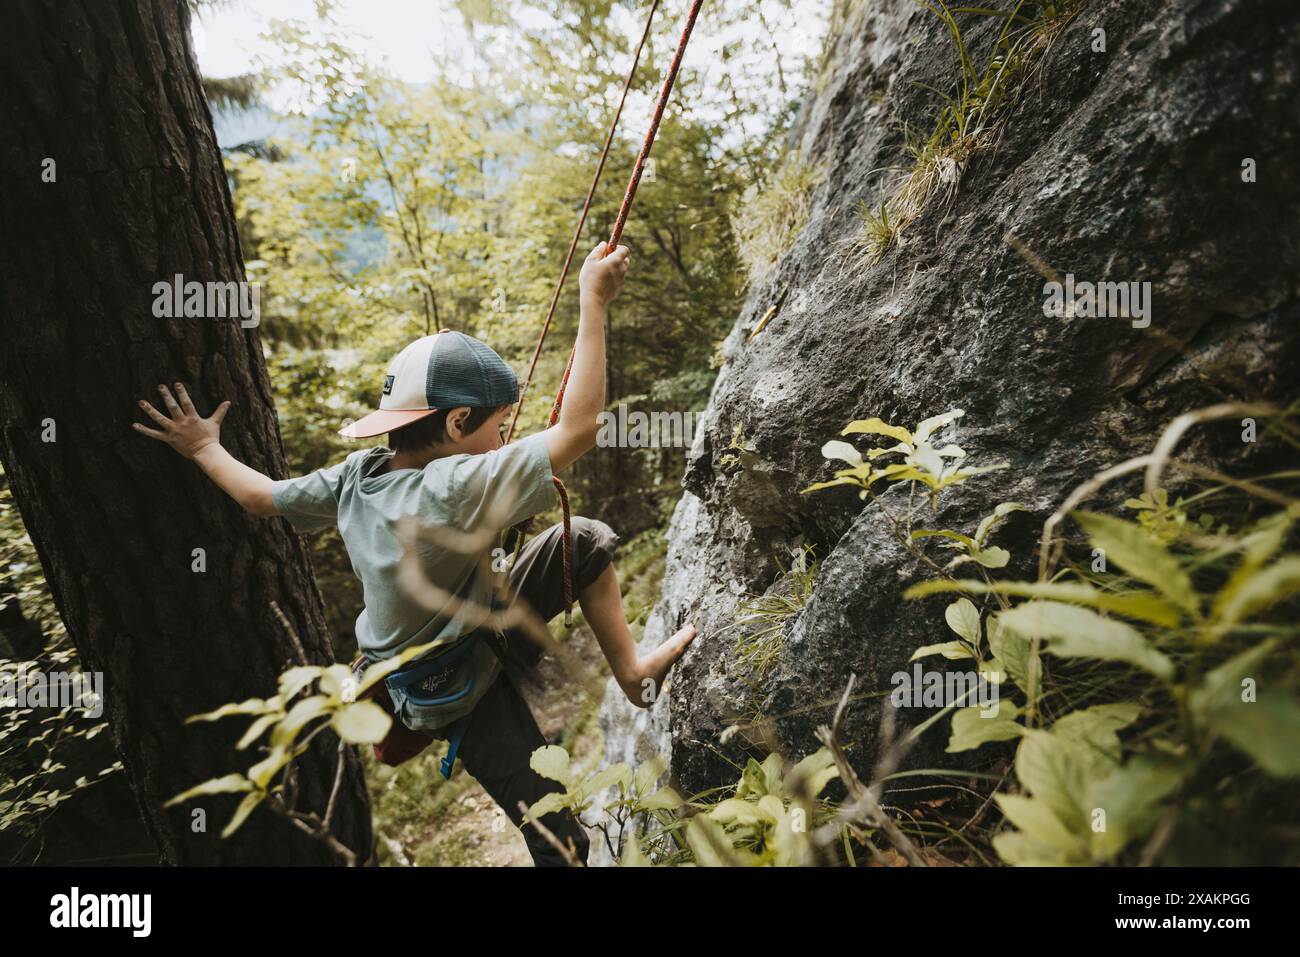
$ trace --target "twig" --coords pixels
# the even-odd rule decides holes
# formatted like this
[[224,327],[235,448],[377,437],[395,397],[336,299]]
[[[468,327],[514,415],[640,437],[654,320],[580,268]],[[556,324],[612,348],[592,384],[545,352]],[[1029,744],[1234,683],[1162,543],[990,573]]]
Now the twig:
[[[838,742],[837,736],[856,678],[854,673],[850,678],[835,713],[830,728],[822,724],[815,734],[831,753],[851,799],[840,811],[839,819],[846,822],[859,817],[870,826],[880,829],[890,842],[908,861],[910,865],[920,867],[929,866],[924,858],[881,807],[874,789],[864,785],[852,767]],[[896,765],[906,747],[900,746],[887,748],[877,765],[878,779],[882,770],[888,769],[885,776],[893,771],[891,765]],[[883,861],[883,856],[870,842],[866,844],[878,861]],[[888,721],[889,712],[884,712],[892,739],[892,722]]]
[[529,816],[529,810],[527,804],[521,800],[518,805],[526,821],[532,824],[542,837],[564,857],[567,866],[574,867],[584,866],[577,860],[576,855],[572,848],[560,842],[553,832],[538,819]]

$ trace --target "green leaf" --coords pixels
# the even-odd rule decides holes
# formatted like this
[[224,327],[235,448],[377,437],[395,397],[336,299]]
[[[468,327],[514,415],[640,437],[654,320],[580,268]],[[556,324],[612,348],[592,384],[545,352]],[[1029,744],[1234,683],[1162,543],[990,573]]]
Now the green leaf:
[[296,666],[288,669],[279,676],[278,689],[281,696],[287,701],[291,699],[323,673],[325,669],[320,666]]
[[978,526],[974,539],[978,545],[982,545],[996,524],[1007,515],[1015,511],[1024,511],[1028,510],[1022,505],[1014,502],[1006,502],[998,505],[991,514],[982,519]]
[[249,727],[236,745],[236,749],[241,750],[245,749],[266,731],[266,729],[278,722],[283,716],[283,712],[276,712],[271,714],[261,716],[251,723]]
[[296,702],[272,732],[270,742],[273,747],[288,746],[295,740],[298,734],[308,723],[332,709],[332,702],[324,695],[315,695]]
[[253,698],[239,703],[226,704],[211,712],[193,715],[186,718],[186,724],[204,721],[213,721],[224,717],[238,715],[259,715],[279,710],[281,706],[278,698],[267,700]]
[[[1028,690],[1031,684],[1030,675],[1031,646],[1029,641],[1023,636],[1000,626],[996,617],[989,619],[988,628],[989,649],[1002,665],[1013,682],[1021,689]],[[1034,680],[1033,685],[1038,686],[1042,682]]]
[[1087,863],[1081,853],[1070,853],[1045,842],[1035,840],[1023,831],[1007,830],[994,836],[992,842],[995,851],[1005,863],[1015,866],[1059,866]]
[[663,755],[656,755],[641,764],[637,769],[633,777],[633,790],[638,794],[645,795],[651,793],[655,784],[667,769],[668,765],[668,758]]
[[1202,716],[1204,723],[1215,733],[1229,741],[1252,758],[1268,773],[1281,777],[1300,777],[1300,708],[1288,693],[1280,689],[1269,689],[1258,694],[1257,700],[1250,702],[1239,701],[1233,705],[1205,711]]
[[1176,557],[1160,542],[1139,525],[1108,515],[1080,511],[1074,513],[1074,517],[1087,534],[1093,545],[1104,550],[1108,561],[1112,561],[1129,575],[1152,586],[1177,606],[1194,615],[1199,611],[1199,598],[1188,574]]
[[1046,802],[1021,796],[997,793],[993,796],[1007,820],[1034,841],[1061,852],[1067,860],[1082,859],[1082,842],[1056,815]]
[[1258,693],[1254,701],[1243,700],[1243,683],[1252,678],[1257,688],[1262,682],[1264,661],[1276,648],[1276,640],[1270,639],[1231,658],[1205,675],[1200,684],[1189,696],[1189,708],[1203,725],[1253,758],[1266,770],[1275,775],[1288,777],[1300,774],[1300,709],[1288,693],[1280,689],[1269,689]]
[[1225,587],[1216,601],[1215,612],[1218,624],[1230,626],[1264,612],[1275,604],[1300,592],[1300,556],[1289,555],[1268,566],[1238,580],[1235,575]]
[[834,757],[828,748],[822,747],[796,763],[783,781],[782,790],[784,796],[792,798],[797,797],[799,789],[795,784],[800,780],[804,781],[804,787],[811,797],[817,797],[830,781],[840,775]]
[[903,441],[911,441],[914,446],[919,445],[926,442],[932,434],[958,418],[964,416],[964,410],[955,409],[948,412],[928,418],[919,423],[911,438]]
[[[1048,732],[1037,729],[1025,729],[1017,752],[1015,765],[1018,778],[1035,798],[1045,803],[1062,823],[1072,831],[1082,833],[1088,822],[1079,804],[1086,793],[1090,780],[1090,775],[1097,767],[1096,762],[1084,760],[1076,744]],[[1110,767],[1104,767],[1101,772],[1109,773]]]
[[908,660],[913,661],[936,654],[940,654],[947,659],[953,660],[973,658],[974,654],[969,646],[960,641],[952,641],[944,643],[926,646],[917,649]]
[[247,792],[254,789],[253,782],[241,774],[233,773],[224,776],[206,781],[179,794],[164,803],[163,807],[170,807],[188,800],[194,797],[218,794]]
[[246,795],[237,808],[231,819],[221,833],[221,838],[228,838],[240,827],[255,808],[266,799],[268,795],[265,791],[255,791]]
[[935,579],[910,586],[903,594],[909,600],[942,593],[963,592],[974,595],[995,594],[1012,597],[1044,598],[1084,605],[1166,627],[1174,627],[1182,620],[1181,612],[1155,594],[1147,591],[1124,593],[1103,592],[1087,584],[1075,582],[1006,582],[988,583],[972,579],[953,581],[946,579]]
[[319,691],[323,694],[336,698],[340,697],[350,682],[354,682],[354,676],[352,671],[348,666],[341,664],[335,664],[324,670],[319,685]]
[[939,530],[922,529],[911,532],[911,540],[916,540],[928,537],[939,536],[950,539],[961,544],[967,548],[975,547],[975,541],[968,536],[949,530]]
[[769,823],[775,823],[775,819],[767,808],[761,807],[758,803],[736,798],[730,798],[719,803],[708,812],[708,816],[722,824],[761,825]]
[[591,797],[608,787],[621,783],[625,786],[631,782],[632,772],[627,763],[619,762],[602,769],[578,785],[574,790],[576,804],[580,806],[585,804]]
[[945,619],[950,629],[974,647],[979,647],[981,635],[980,611],[970,600],[963,597],[948,605],[945,611]]
[[848,478],[842,477],[822,482],[813,483],[806,487],[800,490],[800,494],[804,494],[823,489],[848,485],[855,485],[860,484]]
[[992,569],[1003,568],[1010,562],[1010,552],[998,546],[992,546],[987,548],[973,550],[969,556],[972,560],[984,567]]
[[750,865],[758,863],[758,856],[749,851],[735,848],[721,825],[708,814],[696,814],[686,823],[685,840],[697,866],[725,866]]
[[1103,617],[1088,609],[1051,601],[1030,601],[999,614],[998,619],[1000,624],[1029,638],[1038,637],[1044,640],[1050,653],[1064,657],[1083,657],[1124,662],[1141,668],[1166,681],[1173,678],[1174,664],[1163,654],[1151,646],[1142,634],[1131,626],[1117,620]]
[[864,463],[860,452],[851,444],[838,440],[832,440],[825,443],[820,451],[825,459],[843,461],[852,466],[860,466]]
[[913,443],[912,435],[907,429],[889,424],[878,418],[874,417],[869,419],[852,421],[842,430],[841,435],[862,434],[879,434],[888,436],[909,445]]
[[335,730],[343,740],[351,744],[374,744],[382,742],[392,725],[393,719],[378,705],[369,699],[345,705],[332,716],[331,722]]
[[1143,709],[1133,701],[1098,705],[1070,712],[1057,720],[1051,727],[1050,732],[1059,738],[1068,739],[1082,749],[1081,754],[1091,755],[1093,760],[1104,757],[1108,761],[1118,763],[1121,757],[1121,745],[1116,731],[1138,720]]
[[549,792],[531,805],[528,811],[529,820],[538,820],[552,813],[563,810],[570,806],[572,796],[564,792]]
[[754,758],[749,758],[743,771],[735,792],[736,796],[742,798],[751,795],[756,797],[767,793],[766,774],[762,766]]
[[1024,727],[1016,719],[1020,712],[1020,707],[1010,702],[999,701],[997,711],[985,718],[985,709],[976,706],[957,709],[952,716],[952,730],[946,752],[953,753],[976,749],[986,743],[1018,738],[1024,732]]
[[253,765],[248,772],[248,777],[259,790],[266,790],[272,778],[292,760],[293,754],[285,747],[273,747],[267,757]]
[[564,748],[554,745],[546,745],[532,752],[530,760],[530,768],[543,777],[559,782],[569,788],[573,780],[573,774],[570,764],[570,756]]
[[639,867],[652,866],[652,862],[643,853],[636,835],[631,833],[628,838],[619,862],[621,867]]
[[1189,704],[1195,714],[1221,708],[1227,708],[1240,701],[1243,683],[1247,678],[1253,678],[1258,686],[1262,677],[1261,672],[1264,662],[1277,646],[1277,639],[1267,639],[1225,661],[1204,675],[1198,687],[1193,690],[1189,697]]
[[673,810],[682,807],[684,803],[683,799],[671,787],[663,787],[650,794],[642,796],[637,802],[639,808],[646,811]]
[[1190,765],[1164,759],[1136,756],[1093,785],[1087,801],[1091,808],[1105,811],[1105,831],[1090,831],[1089,838],[1093,860],[1110,861],[1132,841],[1146,838],[1158,822],[1162,813],[1161,802],[1178,787],[1192,769]]

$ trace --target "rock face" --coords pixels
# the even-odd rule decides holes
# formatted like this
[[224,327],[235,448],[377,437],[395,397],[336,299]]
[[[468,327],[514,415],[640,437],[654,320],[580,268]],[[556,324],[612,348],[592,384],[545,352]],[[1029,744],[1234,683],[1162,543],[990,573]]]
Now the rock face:
[[[804,105],[790,144],[824,168],[806,224],[791,248],[751,294],[724,347],[725,360],[688,462],[684,493],[672,520],[663,595],[646,628],[645,644],[660,643],[683,616],[701,631],[653,710],[634,711],[613,691],[601,711],[609,760],[639,760],[670,749],[676,783],[687,792],[734,781],[744,757],[776,747],[793,760],[819,747],[814,728],[828,722],[851,672],[861,695],[847,711],[843,735],[859,773],[868,776],[877,758],[882,695],[918,646],[949,640],[942,598],[904,602],[906,585],[934,576],[897,544],[879,507],[842,488],[802,495],[800,489],[833,473],[819,449],[852,419],[876,416],[906,427],[952,408],[965,409],[956,437],[972,465],[1010,465],[945,492],[937,516],[926,507],[922,526],[970,531],[1000,501],[1026,505],[994,539],[1013,553],[1009,574],[1032,578],[1041,523],[1076,485],[1108,466],[1148,451],[1167,423],[1178,414],[1228,400],[1289,400],[1300,363],[1300,186],[1295,159],[1300,143],[1300,12],[1291,0],[1092,0],[1051,44],[999,128],[997,143],[975,154],[949,203],[934,199],[881,259],[869,266],[844,242],[856,233],[855,203],[877,205],[892,168],[909,165],[900,129],[933,130],[937,100],[917,83],[948,89],[957,74],[955,50],[940,20],[910,0],[860,2],[835,43],[827,82]],[[781,570],[799,544],[811,545],[820,561],[812,599],[785,623],[778,659],[757,690],[747,686],[734,650],[742,598],[788,587]],[[1009,233],[1046,268],[1077,280],[1151,283],[1150,325],[1139,329],[1129,318],[1046,318],[1044,280],[1008,237]],[[1239,418],[1196,428],[1179,444],[1180,455],[1228,470],[1255,472],[1275,464],[1276,442],[1245,443]],[[911,767],[954,767],[943,730],[925,735],[906,760]],[[987,56],[995,22],[963,15],[963,32],[978,59]],[[756,709],[770,720],[770,737],[722,732]],[[907,507],[907,490],[895,487],[882,502],[896,512]],[[934,712],[903,709],[898,720],[914,725]],[[781,308],[751,341],[754,326],[778,302]],[[1115,486],[1114,496],[1138,492],[1137,480]]]

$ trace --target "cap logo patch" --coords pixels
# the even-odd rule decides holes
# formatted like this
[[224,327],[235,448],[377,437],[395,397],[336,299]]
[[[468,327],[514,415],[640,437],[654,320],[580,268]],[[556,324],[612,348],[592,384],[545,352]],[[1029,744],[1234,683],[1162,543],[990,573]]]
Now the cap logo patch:
[[395,379],[395,375],[386,375],[383,391],[382,395],[389,395],[391,394]]

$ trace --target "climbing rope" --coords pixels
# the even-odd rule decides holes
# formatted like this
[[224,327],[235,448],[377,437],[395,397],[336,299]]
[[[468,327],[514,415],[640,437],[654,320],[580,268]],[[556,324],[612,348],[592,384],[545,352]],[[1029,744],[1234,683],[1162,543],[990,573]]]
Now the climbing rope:
[[[525,396],[532,379],[593,200],[642,51],[648,37],[659,0],[653,0],[642,36],[624,85],[621,98],[612,121],[558,280],[549,305],[544,324],[532,357],[506,437],[507,444],[512,438]],[[654,142],[703,0],[693,1],[673,59],[663,81],[650,126],[643,141],[604,255],[608,255],[617,248],[649,155]],[[558,477],[552,477],[561,501],[563,519],[562,557],[566,628],[572,626],[573,589],[571,565],[571,515],[567,489]],[[568,359],[547,425],[554,426],[559,418],[576,351],[576,344]],[[516,556],[523,539],[522,532],[517,539]]]

